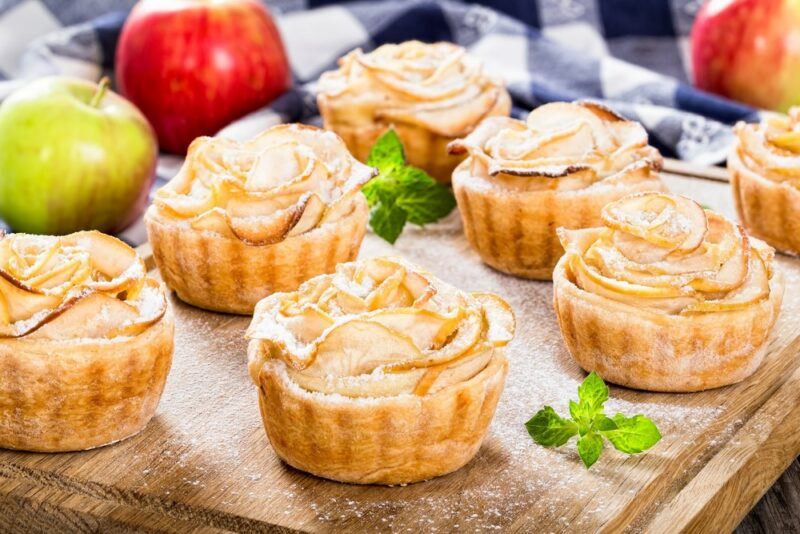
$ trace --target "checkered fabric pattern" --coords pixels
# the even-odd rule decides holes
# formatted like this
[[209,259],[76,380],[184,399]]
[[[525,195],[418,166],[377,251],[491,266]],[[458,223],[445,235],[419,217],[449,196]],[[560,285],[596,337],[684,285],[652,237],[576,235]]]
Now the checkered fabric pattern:
[[[427,41],[448,40],[462,45],[484,61],[487,70],[504,78],[514,101],[514,113],[519,116],[542,103],[583,98],[601,100],[627,117],[642,122],[651,134],[651,142],[667,155],[698,163],[711,164],[722,162],[732,139],[730,125],[741,119],[757,120],[755,109],[696,90],[691,85],[688,34],[702,0],[484,0],[461,2],[446,0],[397,0],[336,3],[324,0],[275,0],[267,2],[276,19],[284,40],[294,77],[294,88],[264,109],[258,110],[223,129],[219,134],[242,140],[278,122],[319,122],[313,90],[319,74],[335,67],[337,58],[355,47],[370,49],[385,43],[416,39]],[[0,0],[0,100],[27,80],[42,75],[59,73],[94,79],[112,72],[117,37],[134,0]],[[159,159],[159,184],[173,176],[182,160],[166,154]],[[127,230],[122,236],[135,244],[145,239],[140,223]]]

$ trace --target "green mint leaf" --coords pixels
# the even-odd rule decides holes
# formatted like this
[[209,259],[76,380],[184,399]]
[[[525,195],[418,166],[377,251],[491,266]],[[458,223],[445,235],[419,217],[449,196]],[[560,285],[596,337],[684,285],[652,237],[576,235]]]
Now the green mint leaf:
[[397,134],[392,128],[379,137],[371,149],[367,162],[369,166],[378,168],[381,173],[390,172],[396,168],[403,168],[405,165],[405,157],[402,143]]
[[578,424],[579,434],[583,436],[592,429],[592,424],[594,417],[594,411],[589,408],[584,402],[578,402],[571,400],[569,402],[569,407],[570,415],[574,421]]
[[613,422],[616,426],[616,428],[601,431],[604,437],[608,439],[616,449],[622,452],[630,454],[640,453],[656,444],[661,439],[661,435],[655,424],[648,418],[642,415],[636,415],[632,417],[627,417],[622,414],[618,414],[613,417]]
[[594,429],[601,432],[606,431],[614,430],[618,428],[616,423],[613,419],[601,414],[595,418],[594,425]]
[[368,158],[368,165],[378,168],[380,174],[361,189],[371,209],[370,225],[376,234],[393,244],[401,232],[406,222],[422,225],[436,221],[449,214],[456,206],[455,199],[449,189],[441,185],[423,171],[414,167],[406,165],[402,143],[395,131],[390,129],[375,141]]
[[397,206],[380,203],[376,207],[371,210],[370,218],[369,222],[372,229],[376,234],[393,245],[401,233],[407,219],[406,212]]
[[565,444],[570,438],[578,433],[577,425],[572,421],[565,419],[560,416],[550,406],[546,406],[534,415],[530,420],[525,423],[527,430],[533,439],[539,444],[548,447],[555,447]]
[[577,443],[578,453],[586,468],[590,468],[598,459],[603,449],[603,441],[601,436],[594,432],[590,432],[585,435],[580,437]]
[[587,411],[591,412],[592,416],[598,413],[602,413],[602,408],[609,396],[609,392],[608,388],[604,382],[595,372],[591,372],[584,380],[578,389],[578,395],[581,404],[585,404]]
[[451,191],[446,187],[440,184],[422,170],[414,167],[406,167],[394,173],[398,181],[399,196],[397,202],[400,207],[406,211],[409,222],[419,225],[435,222],[449,214],[456,207],[456,201]]

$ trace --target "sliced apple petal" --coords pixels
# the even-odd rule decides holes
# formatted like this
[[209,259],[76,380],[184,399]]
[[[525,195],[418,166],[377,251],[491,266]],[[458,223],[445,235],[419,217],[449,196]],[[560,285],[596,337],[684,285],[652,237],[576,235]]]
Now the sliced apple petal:
[[[374,321],[409,337],[419,349],[424,350],[437,349],[452,332],[458,323],[457,318],[444,316],[430,311],[417,308],[395,308],[372,313],[366,316],[370,321]],[[449,332],[442,333],[448,329],[445,327],[449,327]]]
[[307,344],[312,342],[318,338],[323,332],[334,324],[333,318],[322,310],[317,306],[312,304],[304,305],[300,312],[287,318],[284,323],[287,329],[302,343]]
[[516,323],[514,313],[509,304],[502,298],[496,294],[490,293],[477,292],[471,294],[481,305],[483,316],[488,328],[486,334],[486,339],[496,346],[502,346],[508,344],[514,337]]
[[[228,221],[232,231],[237,238],[248,244],[258,246],[272,244],[283,240],[302,218],[305,210],[309,203],[310,196],[306,195],[296,204],[267,216],[245,217],[228,217]],[[311,217],[315,216],[312,212]]]
[[429,367],[446,363],[461,357],[469,351],[479,342],[482,331],[483,317],[479,310],[467,309],[458,323],[458,327],[452,336],[440,349],[425,351],[424,358],[419,358],[398,363],[387,367],[387,370],[400,370],[421,367]]
[[365,320],[356,319],[343,322],[329,329],[316,346],[313,362],[303,371],[310,376],[352,376],[370,373],[378,367],[400,362],[412,361],[422,358],[422,354],[411,338],[376,322]]
[[[427,370],[423,369],[416,369],[405,373],[389,374],[382,374],[380,368],[371,373],[355,376],[326,376],[312,375],[289,368],[287,373],[296,383],[306,390],[329,394],[337,394],[354,398],[371,398],[395,396],[403,394],[411,394]],[[380,373],[378,379],[376,379],[376,373]]]
[[192,219],[189,223],[190,227],[196,230],[213,232],[229,239],[236,239],[236,234],[232,231],[227,215],[223,209],[219,208],[213,208]]
[[705,212],[701,206],[692,200],[685,197],[659,193],[638,193],[608,204],[602,209],[601,216],[604,223],[611,228],[627,233],[660,247],[687,252],[694,250],[702,243],[708,228]]
[[313,229],[319,225],[326,210],[326,205],[317,194],[311,193],[305,201],[302,210],[302,214],[291,230],[287,234],[287,236],[293,236],[305,233]]
[[747,278],[742,285],[726,294],[723,298],[703,301],[691,304],[682,310],[681,314],[688,314],[736,310],[753,305],[769,297],[770,288],[768,274],[763,261],[758,254],[751,254]]
[[0,292],[3,296],[7,304],[7,311],[10,323],[14,323],[28,319],[43,310],[54,309],[60,304],[62,298],[58,295],[53,295],[43,294],[23,285],[20,281],[10,276],[0,269]]
[[434,394],[449,386],[467,381],[485,369],[493,357],[493,351],[491,346],[479,347],[470,354],[455,362],[436,367],[428,368],[413,392],[418,395],[427,395]]
[[107,295],[103,293],[92,292],[68,302],[58,310],[49,314],[26,332],[28,338],[64,339],[87,338],[104,338],[109,331],[117,329],[124,323],[134,323],[138,317],[138,312],[136,308],[119,299]]

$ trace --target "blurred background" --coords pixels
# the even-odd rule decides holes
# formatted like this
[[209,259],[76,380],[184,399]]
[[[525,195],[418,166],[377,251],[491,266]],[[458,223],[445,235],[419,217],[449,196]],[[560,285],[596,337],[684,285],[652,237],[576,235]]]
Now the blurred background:
[[[313,93],[317,78],[349,50],[414,39],[457,42],[483,61],[486,70],[505,79],[518,117],[544,102],[579,99],[597,99],[647,127],[652,143],[666,155],[698,165],[722,165],[732,140],[731,126],[738,120],[756,120],[769,111],[786,111],[800,100],[800,3],[794,0],[433,0],[338,2],[319,0],[145,0],[0,0],[0,228],[46,233],[65,233],[87,226],[115,233],[135,246],[147,239],[139,217],[150,191],[174,175],[192,138],[218,134],[243,140],[278,122],[320,123]],[[798,529],[798,476],[796,462],[740,528],[749,531]]]
[[[132,0],[0,0],[0,153],[0,217],[17,230],[60,234],[86,225],[117,233],[134,245],[146,239],[137,215],[147,200],[154,154],[147,146],[147,133],[134,129],[138,107],[153,128],[158,144],[156,187],[175,173],[190,141],[200,135],[220,134],[242,140],[277,122],[319,123],[313,91],[319,74],[334,67],[339,56],[356,47],[369,48],[410,39],[455,41],[483,60],[486,70],[506,80],[517,116],[544,102],[585,98],[601,100],[629,118],[642,122],[664,155],[703,165],[722,164],[732,138],[730,126],[739,120],[757,120],[761,109],[786,109],[800,92],[800,74],[796,61],[800,37],[795,22],[797,9],[790,0],[695,0],[527,0],[344,2],[288,0],[261,3],[256,0],[149,0],[138,5]],[[128,99],[114,106],[105,101],[93,118],[56,100],[68,93],[88,102],[99,88],[79,87],[48,76],[77,77],[95,84],[106,75],[112,89]]]

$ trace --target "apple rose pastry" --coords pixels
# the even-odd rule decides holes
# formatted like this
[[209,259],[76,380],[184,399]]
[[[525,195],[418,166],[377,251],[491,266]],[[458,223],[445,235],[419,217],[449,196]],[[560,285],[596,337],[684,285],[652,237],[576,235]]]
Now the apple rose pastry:
[[156,262],[166,283],[184,301],[204,309],[249,315],[258,301],[271,293],[296,289],[302,282],[316,275],[332,272],[338,263],[352,260],[356,257],[366,229],[368,207],[360,188],[376,174],[375,170],[356,161],[337,135],[310,126],[280,125],[269,129],[248,142],[242,143],[220,138],[199,138],[192,143],[181,171],[157,193],[145,216],[145,222]]
[[568,351],[586,371],[595,371],[611,382],[644,390],[677,392],[696,391],[727,385],[743,380],[758,368],[765,352],[767,341],[780,309],[784,280],[773,264],[774,250],[763,242],[749,236],[736,224],[684,197],[655,193],[635,194],[607,205],[602,212],[603,227],[575,230],[558,230],[566,251],[554,271],[554,306]]
[[508,364],[503,347],[512,339],[515,325],[512,311],[499,296],[483,293],[465,293],[398,259],[379,258],[340,265],[335,274],[316,277],[291,293],[274,294],[258,303],[249,331],[249,373],[259,389],[260,406],[266,432],[277,454],[288,464],[321,477],[347,482],[370,484],[398,484],[426,480],[461,468],[477,453],[486,432],[504,385]]
[[782,252],[796,255],[800,254],[800,107],[792,107],[788,116],[773,116],[764,120],[759,124],[738,123],[735,128],[736,140],[728,161],[734,198],[740,220],[751,234],[764,240]]
[[394,128],[403,142],[408,163],[425,170],[439,181],[449,184],[452,171],[461,159],[447,153],[446,146],[453,139],[467,135],[483,118],[490,116],[508,116],[511,108],[511,99],[501,82],[485,74],[481,62],[469,56],[463,48],[447,42],[428,44],[417,41],[410,41],[400,44],[382,45],[368,54],[357,48],[339,60],[339,70],[324,73],[319,80],[317,102],[325,127],[340,134],[356,157],[365,162],[376,139],[390,127]]
[[93,231],[76,233],[62,237],[11,234],[0,239],[0,447],[45,452],[84,450],[112,443],[134,435],[144,428],[155,412],[171,365],[173,346],[173,322],[161,284],[146,276],[144,264],[133,249],[115,238]]
[[605,204],[635,192],[665,190],[657,174],[663,160],[657,150],[649,145],[647,133],[639,123],[629,121],[591,102],[546,104],[532,111],[525,122],[510,118],[489,118],[467,137],[450,143],[449,150],[454,153],[468,152],[469,156],[453,173],[453,186],[467,237],[485,263],[503,272],[526,278],[550,280],[554,266],[564,252],[556,233],[556,227],[582,228],[600,225],[600,211]]

